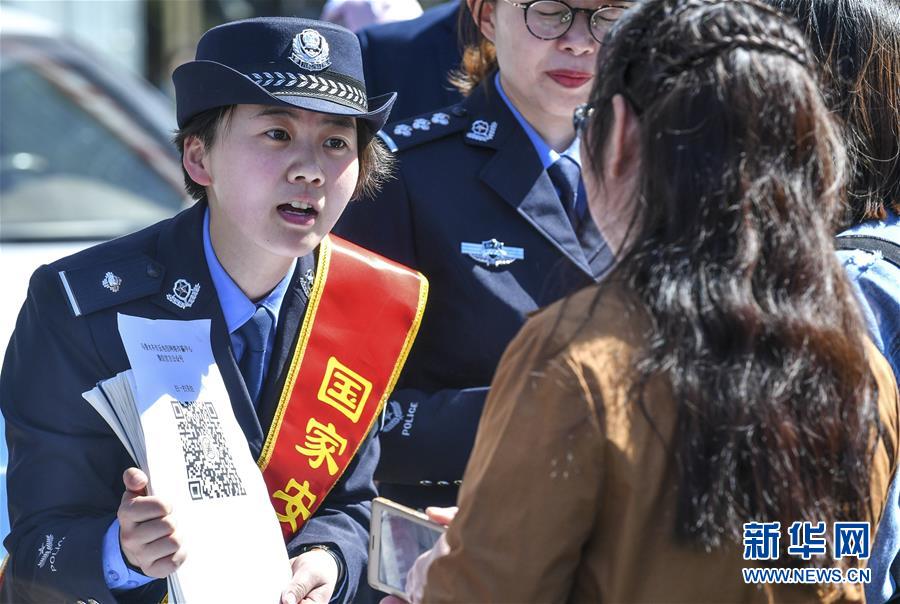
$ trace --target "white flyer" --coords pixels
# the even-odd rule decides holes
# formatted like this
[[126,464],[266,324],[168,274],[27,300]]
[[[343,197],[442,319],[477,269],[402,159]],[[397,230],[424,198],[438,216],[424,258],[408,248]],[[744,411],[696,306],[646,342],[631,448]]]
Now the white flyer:
[[186,561],[170,579],[170,598],[181,604],[209,602],[252,602],[276,604],[292,576],[283,538],[261,475],[235,416],[210,345],[210,320],[181,321],[148,319],[118,314],[119,331],[132,368],[135,404],[143,431],[151,493],[170,501],[180,537],[186,550]]

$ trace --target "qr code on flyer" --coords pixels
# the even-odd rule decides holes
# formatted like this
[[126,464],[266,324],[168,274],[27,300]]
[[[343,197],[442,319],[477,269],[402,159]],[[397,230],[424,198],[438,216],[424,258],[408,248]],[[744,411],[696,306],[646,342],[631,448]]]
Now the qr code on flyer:
[[221,498],[246,495],[246,491],[232,461],[213,402],[172,401],[172,406],[177,423],[183,451],[190,495],[193,500]]

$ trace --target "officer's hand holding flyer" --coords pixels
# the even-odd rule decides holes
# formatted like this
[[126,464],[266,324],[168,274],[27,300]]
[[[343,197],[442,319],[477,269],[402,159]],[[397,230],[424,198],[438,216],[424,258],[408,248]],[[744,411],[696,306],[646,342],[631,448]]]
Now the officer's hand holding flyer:
[[[350,31],[326,22],[267,16],[212,27],[198,42],[196,56],[173,72],[178,129],[173,143],[182,158],[187,193],[197,202],[170,219],[37,269],[0,375],[0,400],[10,444],[8,564],[0,572],[0,601],[252,602],[353,602],[367,561],[367,504],[373,497],[378,448],[372,429],[399,376],[422,320],[428,287],[423,275],[329,234],[351,197],[376,190],[394,162],[375,135],[385,124],[396,95],[367,95],[358,38]],[[49,379],[29,379],[37,366]]]
[[[86,399],[99,411],[151,480],[147,491],[171,503],[180,536],[188,555],[181,567],[168,577],[170,593],[176,602],[216,601],[277,602],[284,586],[291,580],[290,566],[276,519],[271,510],[265,485],[244,441],[210,345],[210,320],[186,321],[154,320],[120,314],[118,318],[119,330],[132,369],[84,394]],[[254,552],[249,556],[236,556],[233,552]]]

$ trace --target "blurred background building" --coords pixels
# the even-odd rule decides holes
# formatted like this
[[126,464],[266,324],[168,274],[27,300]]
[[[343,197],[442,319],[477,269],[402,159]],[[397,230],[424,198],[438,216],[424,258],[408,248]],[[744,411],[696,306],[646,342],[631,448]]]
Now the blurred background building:
[[[2,5],[39,16],[58,25],[66,35],[103,53],[113,61],[144,77],[163,91],[170,92],[170,75],[174,67],[191,58],[198,39],[206,29],[227,21],[257,16],[279,15],[321,18],[327,0],[3,0]],[[436,0],[330,0],[324,17],[356,30],[368,24],[413,18],[421,14],[422,9],[438,4]],[[0,36],[4,27],[0,24]]]

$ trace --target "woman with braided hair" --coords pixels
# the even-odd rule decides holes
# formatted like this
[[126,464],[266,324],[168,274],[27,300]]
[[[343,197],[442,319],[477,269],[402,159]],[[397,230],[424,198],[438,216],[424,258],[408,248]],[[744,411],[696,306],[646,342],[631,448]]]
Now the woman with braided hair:
[[[898,396],[889,365],[870,341],[832,244],[847,168],[838,128],[818,92],[813,61],[802,34],[773,10],[757,1],[646,0],[624,15],[606,40],[589,103],[579,111],[590,213],[616,252],[617,265],[604,283],[588,287],[534,315],[505,352],[494,379],[460,493],[460,509],[445,535],[450,552],[432,563],[424,590],[425,602],[707,602],[864,601],[859,583],[786,584],[756,584],[742,569],[811,567],[853,580],[861,559],[833,556],[835,522],[860,521],[877,525],[898,459]],[[788,549],[793,522],[822,523],[821,550],[805,560]]]

